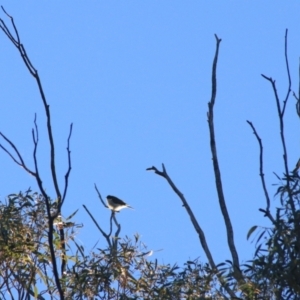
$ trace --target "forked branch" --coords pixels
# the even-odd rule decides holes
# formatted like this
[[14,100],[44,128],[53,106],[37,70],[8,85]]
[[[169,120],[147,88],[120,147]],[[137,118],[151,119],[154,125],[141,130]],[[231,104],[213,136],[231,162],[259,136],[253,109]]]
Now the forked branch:
[[61,200],[61,195],[58,183],[56,171],[55,160],[55,150],[52,130],[51,125],[51,118],[49,105],[47,102],[46,98],[41,82],[38,72],[32,64],[20,39],[20,37],[12,16],[9,15],[1,5],[1,7],[4,13],[10,18],[14,31],[16,37],[15,38],[1,18],[0,21],[0,27],[5,34],[10,40],[17,49],[21,56],[28,70],[33,77],[36,81],[39,91],[44,107],[47,119],[47,129],[50,146],[50,163],[52,178],[54,186],[56,193],[56,198]]
[[[294,202],[293,191],[297,184],[297,180],[295,183],[290,174],[288,163],[287,147],[286,145],[284,127],[284,116],[285,110],[291,91],[291,80],[288,60],[287,47],[288,42],[287,39],[288,31],[286,28],[285,37],[285,51],[284,51],[286,67],[288,80],[287,92],[282,104],[281,108],[281,102],[278,95],[275,80],[262,74],[262,77],[269,81],[271,83],[277,107],[278,114],[279,120],[280,134],[281,142],[283,149],[283,159],[285,171],[284,178],[286,181],[285,189],[287,193],[288,200],[287,201],[291,209],[293,215],[294,225],[297,232],[300,230],[300,226],[298,220],[298,212]],[[296,112],[300,117],[300,104],[299,100],[300,94],[300,84],[298,97],[293,93],[297,101],[296,106]],[[298,234],[296,240],[298,249],[300,247],[300,238]],[[298,167],[298,162],[295,169],[291,172],[294,174],[297,173]],[[300,67],[299,70],[300,73]]]
[[[109,246],[112,251],[116,251],[117,249],[119,235],[121,230],[121,226],[118,222],[116,218],[116,215],[114,211],[111,211],[110,222],[110,229],[108,234],[103,231],[95,219],[85,206],[84,207],[89,214],[92,219],[101,233],[107,241],[107,242]],[[102,197],[101,194],[98,189],[96,184],[94,185],[99,198],[101,202],[105,208],[109,208],[108,207]],[[113,221],[117,228],[115,233],[112,237],[113,225]]]
[[288,85],[286,95],[284,99],[281,108],[281,102],[278,94],[276,85],[276,81],[270,77],[264,76],[266,75],[261,74],[261,76],[271,83],[276,103],[278,116],[279,118],[279,122],[281,142],[283,149],[283,158],[285,171],[285,175],[287,179],[287,185],[289,201],[292,211],[295,217],[296,211],[295,206],[293,200],[292,194],[290,188],[290,181],[289,174],[288,159],[286,143],[285,139],[284,126],[284,116],[285,110],[291,91],[291,80],[288,60],[287,47],[287,41],[288,31],[286,28],[285,37],[285,60],[287,72],[288,81]]
[[161,176],[166,179],[168,183],[176,194],[181,199],[183,206],[186,210],[197,233],[202,247],[212,268],[216,270],[216,265],[214,261],[206,241],[205,235],[191,209],[187,201],[184,196],[176,186],[173,182],[169,176],[165,167],[163,163],[162,166],[162,171],[160,171],[154,166],[150,167],[145,170],[150,171],[154,171],[155,173],[156,174]]

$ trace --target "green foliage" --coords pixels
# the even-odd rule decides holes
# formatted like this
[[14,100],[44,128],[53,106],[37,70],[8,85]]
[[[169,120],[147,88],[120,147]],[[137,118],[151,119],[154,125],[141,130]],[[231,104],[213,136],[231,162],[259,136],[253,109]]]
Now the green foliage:
[[179,299],[183,297],[186,299],[197,299],[204,296],[213,289],[212,281],[213,277],[206,274],[206,269],[209,270],[208,266],[204,267],[197,261],[190,261],[186,263],[184,269],[180,268],[176,265],[162,265],[158,264],[157,260],[151,261],[148,260],[149,252],[136,236],[134,242],[127,238],[119,242],[117,251],[113,254],[110,248],[103,250],[99,249],[82,258],[77,255],[77,261],[69,270],[67,275],[68,297],[75,299],[98,297],[97,299],[130,299]]
[[[76,243],[76,237],[80,226],[70,221],[76,212],[65,220],[59,215],[54,223],[56,226],[52,233],[55,255],[58,259],[62,255],[60,238],[58,232],[63,227],[65,231],[67,253],[65,258],[67,262],[67,270],[60,280],[65,294],[65,299],[205,299],[222,299],[222,294],[219,290],[219,284],[209,266],[200,264],[198,260],[188,261],[182,269],[176,265],[160,265],[157,260],[150,260],[152,254],[136,235],[133,240],[127,237],[125,239],[117,238],[117,244],[110,244],[104,249],[98,249],[85,253],[84,247]],[[0,202],[0,294],[3,299],[11,298],[7,295],[14,295],[19,300],[30,296],[35,299],[46,299],[50,295],[55,299],[60,299],[54,279],[48,240],[49,229],[45,202],[42,196],[29,190],[23,193],[9,195],[4,203]],[[52,208],[55,208],[55,201],[50,201]]]
[[257,283],[261,291],[273,291],[273,294],[276,299],[300,299],[300,232],[300,178],[297,172],[293,171],[290,175],[284,177],[281,182],[276,194],[280,197],[280,202],[281,206],[276,208],[276,217],[273,222],[272,227],[263,229],[257,240],[255,256],[250,265],[247,265],[247,272],[252,280]]
[[[49,232],[45,201],[42,196],[37,193],[33,193],[29,190],[23,193],[9,195],[5,202],[0,202],[0,288],[0,294],[4,300],[7,294],[17,294],[20,300],[27,295],[35,296],[37,292],[41,300],[44,293],[55,293],[56,286],[54,283],[48,239]],[[61,254],[61,241],[54,237],[58,235],[55,229],[53,232],[55,249],[55,253],[58,258]],[[38,283],[47,287],[39,293],[36,285]],[[72,236],[73,228],[66,231],[68,237]]]

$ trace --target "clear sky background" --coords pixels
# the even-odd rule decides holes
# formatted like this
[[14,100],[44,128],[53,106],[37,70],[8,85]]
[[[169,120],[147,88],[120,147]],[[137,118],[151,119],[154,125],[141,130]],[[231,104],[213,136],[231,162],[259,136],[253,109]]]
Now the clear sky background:
[[[284,29],[289,28],[288,49],[293,90],[298,91],[300,1],[59,1],[14,1],[2,0],[2,5],[13,16],[23,43],[32,62],[39,72],[51,111],[60,187],[63,188],[67,162],[66,146],[70,122],[74,124],[71,143],[72,161],[69,190],[63,212],[66,217],[79,208],[75,221],[85,225],[78,237],[78,242],[89,249],[99,240],[99,246],[105,246],[105,241],[82,207],[83,203],[91,210],[103,229],[108,230],[110,213],[99,201],[94,186],[95,182],[102,195],[115,195],[133,206],[136,210],[124,210],[117,216],[122,225],[121,236],[139,234],[149,249],[162,250],[154,253],[153,257],[164,263],[179,263],[199,257],[202,262],[207,261],[189,217],[178,198],[164,179],[145,169],[154,165],[160,169],[163,162],[170,176],[187,199],[206,235],[208,244],[217,263],[231,258],[227,245],[224,223],[218,204],[210,150],[207,117],[207,105],[211,95],[211,72],[216,43],[214,33],[222,38],[218,67],[218,91],[215,109],[215,130],[224,191],[235,234],[235,242],[242,262],[251,259],[255,245],[245,238],[252,225],[270,225],[258,210],[266,206],[258,171],[258,144],[246,120],[252,121],[263,140],[266,181],[271,195],[273,210],[280,200],[273,197],[278,181],[272,173],[283,174],[283,165],[276,105],[270,83],[261,77],[261,73],[276,79],[281,100],[287,93],[287,78],[284,57]],[[25,67],[18,52],[1,32],[0,37],[0,130],[17,145],[27,164],[33,169],[31,132],[35,112],[38,120],[40,139],[38,155],[44,185],[49,193],[55,197],[49,171],[49,149],[46,134],[45,115],[36,84]],[[4,152],[0,152],[0,196],[3,201],[6,195],[31,189],[38,190],[34,179],[14,163]],[[293,168],[299,157],[299,124],[295,109],[295,100],[291,96],[286,113],[286,134],[289,153],[289,167]],[[5,15],[0,16],[9,23]]]

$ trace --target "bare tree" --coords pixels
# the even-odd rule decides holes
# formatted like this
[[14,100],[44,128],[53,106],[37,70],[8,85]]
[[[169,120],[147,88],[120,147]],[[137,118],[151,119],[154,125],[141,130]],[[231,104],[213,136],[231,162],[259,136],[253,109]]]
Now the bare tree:
[[26,67],[36,82],[44,108],[47,120],[47,127],[48,139],[50,146],[50,170],[52,181],[56,193],[55,197],[56,201],[55,211],[52,210],[53,203],[50,196],[47,193],[43,185],[43,181],[39,172],[39,167],[37,159],[37,153],[39,138],[38,128],[36,118],[34,120],[34,127],[32,130],[32,136],[34,147],[33,153],[34,165],[35,170],[30,170],[21,155],[20,152],[12,141],[1,132],[0,135],[8,144],[12,150],[8,149],[1,144],[0,147],[12,158],[15,163],[24,168],[24,170],[34,177],[36,181],[45,202],[48,220],[48,239],[55,282],[61,298],[64,299],[64,290],[59,277],[63,277],[66,269],[65,248],[65,236],[63,227],[59,230],[62,253],[62,261],[59,275],[58,264],[53,244],[53,239],[54,221],[61,213],[62,207],[66,198],[68,187],[69,177],[71,170],[71,161],[70,140],[72,132],[72,123],[70,126],[69,136],[67,140],[67,147],[68,167],[65,176],[63,192],[60,190],[57,176],[55,160],[55,150],[54,139],[52,131],[50,107],[47,101],[37,69],[33,65],[21,41],[20,36],[14,22],[13,17],[8,14],[1,5],[2,10],[10,20],[13,30],[10,30],[3,19],[0,19],[0,28],[12,43],[20,54],[23,61]]

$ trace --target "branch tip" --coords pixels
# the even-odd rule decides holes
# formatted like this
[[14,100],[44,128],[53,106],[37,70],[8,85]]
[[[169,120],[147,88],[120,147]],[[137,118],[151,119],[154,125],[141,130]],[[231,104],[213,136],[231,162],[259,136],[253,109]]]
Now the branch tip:
[[6,15],[11,19],[12,19],[12,15],[11,17],[6,11],[2,5],[1,4],[1,8]]

